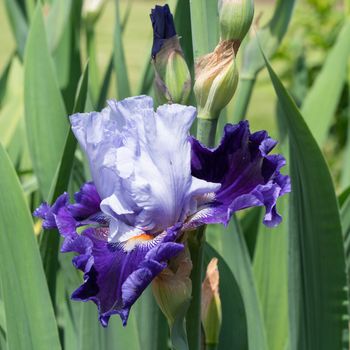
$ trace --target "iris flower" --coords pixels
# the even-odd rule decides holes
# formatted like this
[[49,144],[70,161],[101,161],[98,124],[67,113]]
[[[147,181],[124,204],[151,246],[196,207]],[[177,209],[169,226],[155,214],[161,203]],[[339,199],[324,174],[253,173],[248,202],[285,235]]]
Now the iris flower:
[[263,131],[250,134],[248,122],[243,121],[236,125],[226,125],[221,143],[214,149],[207,148],[189,134],[189,130],[196,116],[196,108],[175,104],[163,105],[154,111],[152,98],[145,96],[126,98],[121,101],[110,100],[107,107],[100,112],[74,114],[70,118],[72,129],[89,161],[93,182],[85,183],[74,197],[74,203],[70,203],[68,193],[62,194],[51,207],[45,202],[33,214],[43,219],[43,228],[48,229],[57,228],[65,240],[60,251],[78,253],[73,259],[73,265],[84,272],[84,283],[71,295],[74,300],[86,301],[91,300],[97,304],[101,324],[106,327],[111,314],[119,314],[125,326],[132,305],[150,283],[184,247],[183,237],[185,231],[190,231],[204,224],[218,223],[227,224],[235,211],[254,206],[265,206],[264,224],[274,227],[282,220],[275,209],[278,197],[290,191],[290,178],[279,173],[285,161],[281,155],[268,155],[277,143]]

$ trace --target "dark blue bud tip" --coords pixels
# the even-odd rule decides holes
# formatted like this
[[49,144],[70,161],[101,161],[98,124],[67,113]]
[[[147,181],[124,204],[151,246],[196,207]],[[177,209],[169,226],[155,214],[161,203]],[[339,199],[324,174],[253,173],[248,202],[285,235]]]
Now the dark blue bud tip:
[[151,10],[150,16],[153,28],[153,38],[152,55],[153,59],[161,49],[165,39],[169,39],[176,35],[176,33],[173,16],[170,11],[169,7],[167,4],[163,6],[156,5],[154,9]]

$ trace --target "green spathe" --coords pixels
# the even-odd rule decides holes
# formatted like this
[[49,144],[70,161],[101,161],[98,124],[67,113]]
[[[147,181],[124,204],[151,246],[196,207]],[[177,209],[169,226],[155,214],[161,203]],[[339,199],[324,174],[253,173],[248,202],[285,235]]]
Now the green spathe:
[[219,11],[220,35],[222,40],[229,40],[242,41],[249,30],[253,19],[254,13],[254,0],[219,0],[219,5],[218,3]]
[[179,42],[179,38],[175,36],[169,39],[166,39],[161,49],[153,61],[155,72],[155,76],[154,83],[155,93],[158,104],[173,103],[186,104],[191,91],[191,76],[181,48]]
[[106,0],[84,0],[83,3],[82,12],[82,16],[87,25],[93,27],[94,25],[97,21],[103,10],[103,9],[107,2]]

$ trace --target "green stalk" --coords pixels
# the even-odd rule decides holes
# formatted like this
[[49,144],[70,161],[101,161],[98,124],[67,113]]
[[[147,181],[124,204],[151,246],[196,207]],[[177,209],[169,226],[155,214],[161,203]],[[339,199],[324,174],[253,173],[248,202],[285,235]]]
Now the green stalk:
[[[192,300],[186,317],[189,348],[192,350],[201,350],[201,341],[202,337],[201,332],[201,292],[203,268],[203,257],[205,237],[205,226],[203,226],[194,233],[190,235],[188,241],[191,258],[193,266],[191,274],[192,286]],[[217,123],[218,118],[212,119],[204,119],[199,117],[197,120],[197,139],[206,146],[212,147],[215,143],[215,139]]]
[[218,120],[218,118],[212,119],[208,119],[200,118],[200,116],[197,120],[197,138],[200,142],[209,147],[213,147],[215,144],[215,139],[216,131]]
[[206,350],[217,350],[217,345],[219,344],[206,344]]
[[122,23],[120,15],[119,0],[115,0],[115,12],[116,20],[114,36],[114,48],[113,52],[114,60],[114,68],[116,75],[117,95],[118,99],[122,99],[131,96],[128,74],[124,51],[122,32]]
[[[201,319],[201,292],[203,269],[203,247],[205,240],[205,226],[189,235],[188,243],[193,267],[191,275],[192,285],[192,298],[188,313],[186,318],[189,349],[194,350],[202,350]],[[212,50],[218,42],[218,23],[217,2],[209,0],[190,0],[191,26],[194,60]],[[204,111],[199,111],[197,122],[197,139],[203,144],[210,147],[214,146],[218,119],[218,115],[206,115]]]
[[86,36],[87,52],[89,59],[89,89],[94,107],[98,101],[99,91],[99,83],[98,70],[96,52],[96,48],[95,31],[93,27],[87,26],[86,31]]
[[[192,285],[192,300],[186,318],[189,349],[194,350],[201,350],[201,287],[202,277],[203,255],[203,244],[205,240],[205,227],[201,227],[195,232],[191,234],[188,241],[193,267],[191,275]],[[199,0],[190,0],[191,27],[194,58],[195,60],[200,56],[204,55],[210,51],[211,43],[217,43],[216,31],[214,34],[213,23],[217,22],[216,6],[218,5],[215,2]],[[197,139],[207,146],[214,146],[217,120],[206,119],[197,117]],[[214,11],[213,12],[211,6],[213,6]]]
[[192,264],[193,265],[191,274],[192,288],[192,298],[186,319],[186,324],[188,337],[189,349],[194,350],[200,350],[201,348],[201,295],[203,260],[203,250],[205,238],[205,226],[203,226],[189,235],[188,242]]
[[173,323],[174,324],[169,324],[170,333],[170,337],[172,345],[172,349],[175,350],[192,350],[189,346],[188,341],[186,329],[186,325],[185,318],[188,308],[189,304],[189,300],[183,304],[176,317]]
[[252,93],[255,82],[255,77],[251,78],[241,78],[239,84],[234,106],[233,111],[234,122],[237,122],[241,120],[245,119],[249,103]]

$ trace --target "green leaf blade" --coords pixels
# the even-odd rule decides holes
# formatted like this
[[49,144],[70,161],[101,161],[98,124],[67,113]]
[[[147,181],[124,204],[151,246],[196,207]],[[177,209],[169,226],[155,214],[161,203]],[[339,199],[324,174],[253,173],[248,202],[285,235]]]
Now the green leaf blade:
[[64,144],[68,126],[65,107],[57,82],[53,65],[46,40],[45,28],[41,12],[41,7],[38,5],[34,14],[27,45],[25,59],[25,82],[24,89],[26,125],[30,151],[34,169],[38,179],[40,189],[44,198],[48,198],[52,180],[54,178],[57,166],[59,162]]
[[342,333],[347,326],[342,319],[343,315],[347,313],[344,303],[346,296],[344,290],[346,284],[345,263],[341,228],[337,201],[328,167],[317,144],[300,113],[269,64],[266,62],[270,76],[283,111],[281,115],[288,128],[290,143],[290,173],[292,184],[290,211],[289,267],[290,285],[289,303],[290,307],[290,330],[291,350],[322,349],[342,349]]
[[[350,195],[345,201],[341,208],[341,221],[343,233],[344,241],[345,256],[347,265],[347,270],[349,274],[350,270]],[[349,281],[348,279],[348,284],[350,284]]]
[[204,265],[207,266],[210,261],[214,257],[218,259],[218,266],[220,279],[219,286],[219,291],[222,308],[222,324],[220,334],[219,343],[217,349],[220,350],[231,349],[240,350],[244,350],[248,349],[248,328],[244,303],[239,286],[231,270],[222,257],[212,246],[207,243],[206,242],[204,250]]
[[2,196],[0,215],[0,248],[1,280],[2,294],[5,308],[8,350],[42,350],[46,349],[59,350],[60,346],[57,328],[52,305],[50,299],[36,241],[32,227],[33,223],[27,208],[21,187],[15,172],[7,155],[0,145],[0,162],[2,166],[2,179],[0,183],[0,188]]
[[12,31],[16,41],[17,49],[20,58],[23,59],[28,31],[28,27],[26,19],[17,1],[13,0],[5,0],[5,4]]
[[320,73],[302,105],[302,114],[318,144],[321,147],[325,141],[341,95],[344,84],[345,84],[348,61],[350,54],[350,17],[345,22],[342,29],[339,34],[336,42],[329,53]]
[[94,350],[98,349],[111,350],[123,350],[127,349],[134,350],[144,349],[144,345],[140,346],[137,332],[136,321],[133,313],[131,313],[126,327],[123,327],[120,319],[116,315],[110,319],[109,324],[107,328],[103,328],[98,319],[98,314],[96,305],[91,302],[89,303],[81,303],[81,319],[78,350]]
[[262,218],[260,214],[260,222],[255,251],[254,260],[254,275],[256,283],[263,314],[269,348],[271,350],[276,350],[285,349],[288,342],[288,331],[289,327],[288,318],[288,240],[288,210],[287,203],[288,197],[279,198],[278,209],[284,219],[278,227],[272,229],[261,224]]
[[[67,190],[70,178],[74,160],[74,156],[77,142],[70,128],[67,132],[66,139],[61,159],[57,167],[54,178],[51,185],[49,197],[49,203],[53,203],[61,193]],[[53,301],[55,299],[56,283],[58,263],[58,258],[59,236],[58,232],[44,231],[41,236],[40,243],[40,249],[51,296]],[[80,81],[78,88],[74,110],[74,112],[83,111],[87,97],[88,81],[88,69],[86,67]]]
[[23,116],[23,68],[18,59],[13,57],[10,69],[8,75],[8,79],[6,89],[4,96],[3,106],[0,111],[0,141],[7,150],[9,146],[14,137],[18,125]]
[[116,75],[117,91],[118,99],[122,99],[131,96],[129,81],[127,70],[127,68],[124,51],[122,32],[122,25],[120,13],[120,7],[119,0],[115,0],[116,12],[116,20],[114,36],[114,47],[113,58]]
[[233,114],[236,121],[244,119],[248,108],[249,103],[256,80],[257,75],[265,65],[264,59],[261,53],[260,47],[262,47],[267,57],[270,58],[277,50],[283,38],[287,31],[292,15],[296,0],[278,0],[276,4],[273,16],[267,25],[258,30],[244,48],[243,55],[243,61],[242,68],[240,72],[240,79],[235,99]]
[[138,338],[139,342],[142,346],[142,350],[159,350],[166,349],[169,336],[169,329],[167,320],[158,306],[153,294],[151,287],[148,286],[134,306],[134,310],[136,321]]
[[259,300],[253,275],[253,271],[249,253],[245,242],[244,237],[236,218],[234,216],[226,229],[219,225],[211,225],[207,227],[207,240],[218,252],[223,258],[230,269],[240,288],[244,303],[247,321],[248,335],[248,348],[254,350],[268,350],[265,328],[263,318],[261,313]]
[[218,43],[219,34],[218,11],[217,6],[217,2],[208,0],[200,1],[202,0],[195,0],[190,2],[191,24],[192,39],[193,49],[193,54],[195,59],[210,52],[212,50],[213,50]]

